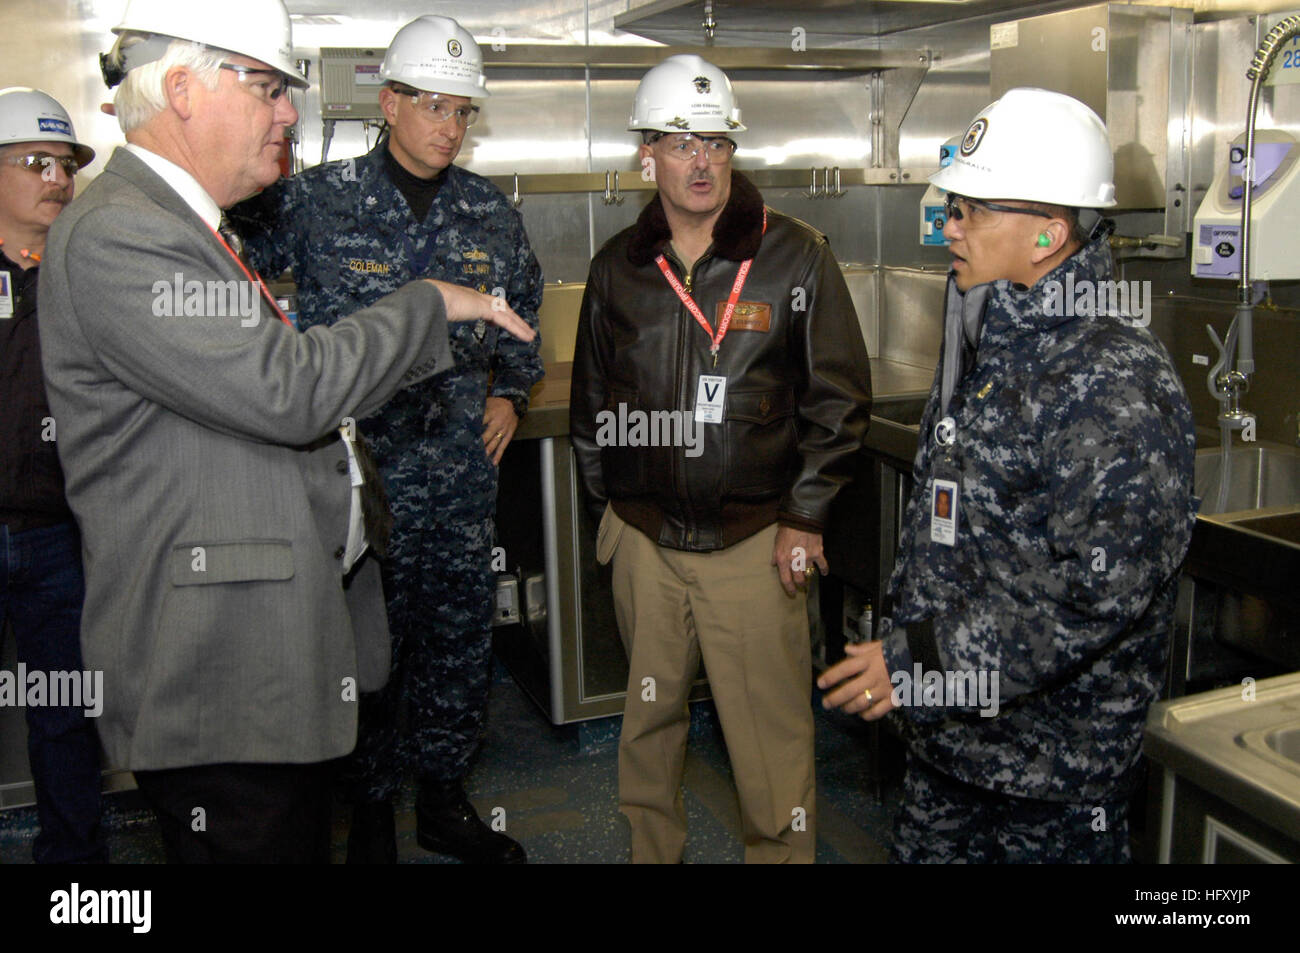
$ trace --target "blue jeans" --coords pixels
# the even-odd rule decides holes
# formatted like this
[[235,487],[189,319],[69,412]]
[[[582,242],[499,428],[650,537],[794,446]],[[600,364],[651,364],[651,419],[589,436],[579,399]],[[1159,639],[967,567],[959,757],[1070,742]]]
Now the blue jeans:
[[[13,534],[0,524],[0,633],[7,618],[15,632],[17,656],[30,672],[79,672],[84,669],[80,644],[80,626],[84,589],[79,533],[71,522]],[[100,748],[94,720],[85,716],[83,707],[26,707],[29,758],[35,787],[40,830],[32,849],[36,863],[107,862],[107,852],[100,826]]]

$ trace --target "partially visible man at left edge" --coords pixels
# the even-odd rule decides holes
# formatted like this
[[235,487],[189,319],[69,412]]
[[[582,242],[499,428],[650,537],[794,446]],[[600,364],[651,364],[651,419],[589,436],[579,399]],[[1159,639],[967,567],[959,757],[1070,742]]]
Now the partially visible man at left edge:
[[[64,481],[56,451],[57,423],[50,415],[41,367],[37,303],[38,270],[51,224],[74,195],[74,175],[94,158],[93,150],[78,142],[69,116],[57,101],[39,90],[17,87],[0,90],[0,638],[7,620],[13,625],[18,660],[31,673],[80,673],[83,669],[79,634],[84,588],[78,531],[64,493]],[[37,863],[107,862],[107,854],[100,826],[100,755],[95,723],[81,706],[57,704],[27,705],[28,747],[40,829],[32,848]]]

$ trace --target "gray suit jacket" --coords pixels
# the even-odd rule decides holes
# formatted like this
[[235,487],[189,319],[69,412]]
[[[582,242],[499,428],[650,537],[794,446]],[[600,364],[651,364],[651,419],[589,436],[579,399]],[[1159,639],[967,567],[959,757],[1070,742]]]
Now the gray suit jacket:
[[342,418],[370,415],[399,389],[451,367],[443,302],[435,287],[415,282],[335,325],[296,332],[265,307],[254,327],[247,311],[220,316],[222,295],[246,279],[240,267],[191,208],[138,158],[119,149],[98,178],[59,217],[50,233],[40,279],[43,360],[68,498],[82,530],[87,590],[82,627],[85,664],[105,674],[100,735],[114,764],[137,771],[228,762],[315,762],[342,756],[355,746],[358,690],[380,688],[388,674],[388,632],[377,563],[367,554],[343,584],[341,570],[351,497],[346,452],[336,432]]

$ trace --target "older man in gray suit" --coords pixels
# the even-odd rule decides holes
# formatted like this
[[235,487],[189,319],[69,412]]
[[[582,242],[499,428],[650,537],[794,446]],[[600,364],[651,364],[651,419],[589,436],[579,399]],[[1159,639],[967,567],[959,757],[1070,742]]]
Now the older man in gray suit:
[[125,78],[115,104],[128,143],[52,229],[41,279],[48,389],[71,506],[82,527],[87,589],[82,635],[86,663],[104,672],[103,741],[113,761],[134,771],[162,826],[169,859],[191,861],[308,861],[328,858],[329,806],[328,762],[349,752],[355,743],[358,692],[379,688],[388,673],[387,634],[379,572],[363,549],[376,527],[358,516],[360,471],[350,429],[397,391],[450,367],[446,320],[488,320],[527,340],[533,332],[493,297],[434,281],[417,281],[337,324],[300,333],[281,315],[223,227],[221,211],[277,180],[285,127],[297,120],[286,87],[306,85],[290,59],[289,21],[281,0],[235,0],[220,6],[132,0],[104,70],[110,85]]

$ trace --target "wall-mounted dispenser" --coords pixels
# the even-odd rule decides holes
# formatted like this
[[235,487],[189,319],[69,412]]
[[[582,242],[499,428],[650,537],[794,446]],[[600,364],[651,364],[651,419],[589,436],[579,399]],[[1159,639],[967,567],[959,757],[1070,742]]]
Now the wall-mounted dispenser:
[[[1251,225],[1251,280],[1300,279],[1300,256],[1296,256],[1294,220],[1300,204],[1300,142],[1282,130],[1257,130]],[[1228,165],[1221,167],[1195,215],[1191,269],[1194,277],[1240,279],[1241,270],[1241,227],[1246,136],[1243,132],[1230,144]]]
[[[943,191],[929,184],[920,202],[920,244],[924,246],[944,246],[948,244],[942,233],[946,220]],[[962,137],[958,135],[941,145],[939,152],[941,169],[951,163]]]

